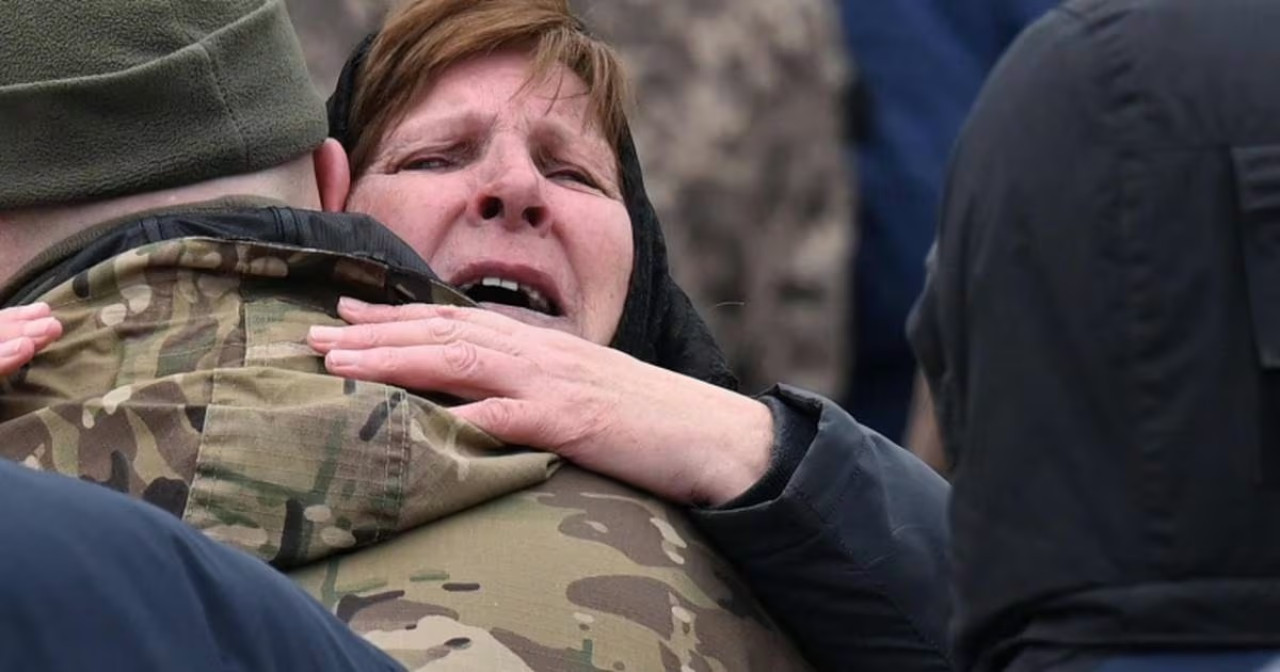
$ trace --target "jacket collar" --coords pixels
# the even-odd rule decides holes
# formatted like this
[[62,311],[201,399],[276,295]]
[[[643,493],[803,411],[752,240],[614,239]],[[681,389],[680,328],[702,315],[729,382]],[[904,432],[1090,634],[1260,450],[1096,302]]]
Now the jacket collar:
[[138,213],[95,225],[47,250],[26,266],[0,291],[0,306],[22,305],[30,302],[53,287],[108,259],[145,245],[179,238],[198,237],[282,245],[350,255],[380,262],[403,277],[402,288],[420,287],[422,291],[387,297],[388,302],[401,303],[416,296],[430,295],[427,285],[440,285],[439,280],[422,259],[404,242],[375,220],[362,215],[342,213],[326,213],[290,208],[279,202],[261,198],[237,196]]

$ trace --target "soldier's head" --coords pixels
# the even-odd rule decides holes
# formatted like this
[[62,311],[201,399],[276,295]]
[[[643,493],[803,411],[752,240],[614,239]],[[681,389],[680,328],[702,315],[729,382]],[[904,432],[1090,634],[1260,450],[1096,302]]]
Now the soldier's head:
[[348,208],[373,215],[414,246],[439,275],[495,309],[527,322],[563,330],[605,345],[615,336],[628,293],[635,247],[619,159],[625,138],[624,77],[613,49],[589,34],[570,11],[566,0],[415,0],[395,11],[369,46],[351,94],[343,141],[351,152],[353,181]]
[[94,224],[144,210],[238,194],[264,196],[307,208],[320,205],[317,177],[346,176],[345,154],[336,143],[326,143],[327,127],[323,105],[312,85],[282,0],[6,0],[0,3],[0,279],[45,248]]

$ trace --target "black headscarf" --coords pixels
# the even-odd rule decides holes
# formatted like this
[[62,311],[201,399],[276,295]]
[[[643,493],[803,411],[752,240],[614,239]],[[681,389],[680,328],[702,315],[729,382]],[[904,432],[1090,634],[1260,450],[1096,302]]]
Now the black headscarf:
[[[737,389],[737,380],[730,370],[724,355],[687,296],[670,276],[664,240],[656,214],[646,194],[639,159],[629,130],[624,130],[621,145],[618,149],[623,200],[632,223],[634,251],[633,268],[623,312],[612,346],[643,361],[729,389]],[[349,127],[349,117],[357,82],[366,56],[376,34],[371,34],[357,46],[344,66],[335,91],[328,101],[330,135],[350,151],[356,136]]]

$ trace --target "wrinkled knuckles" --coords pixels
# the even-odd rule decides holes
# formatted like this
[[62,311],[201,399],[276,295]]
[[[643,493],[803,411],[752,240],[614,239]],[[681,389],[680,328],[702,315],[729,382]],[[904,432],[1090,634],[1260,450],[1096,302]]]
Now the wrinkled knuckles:
[[483,429],[501,439],[510,438],[517,426],[517,413],[512,404],[503,399],[493,398],[479,402],[480,408],[480,424]]
[[341,344],[349,347],[370,349],[384,346],[386,340],[381,332],[373,326],[362,325],[348,328],[345,334],[346,338],[346,342]]
[[459,340],[461,333],[461,327],[456,321],[439,317],[424,319],[422,323],[427,335],[431,340],[431,342],[440,343],[451,343]]
[[443,347],[443,360],[449,375],[456,379],[473,379],[479,375],[481,368],[481,360],[479,351],[473,344],[465,342],[452,342]]

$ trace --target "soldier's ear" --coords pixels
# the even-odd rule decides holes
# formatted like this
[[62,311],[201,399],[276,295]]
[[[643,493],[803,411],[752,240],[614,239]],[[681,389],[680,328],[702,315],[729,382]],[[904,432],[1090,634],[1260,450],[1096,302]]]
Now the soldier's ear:
[[350,173],[348,157],[345,150],[337,140],[329,138],[313,152],[313,160],[317,185],[322,209],[327,212],[340,212],[345,210],[346,201],[350,190]]

